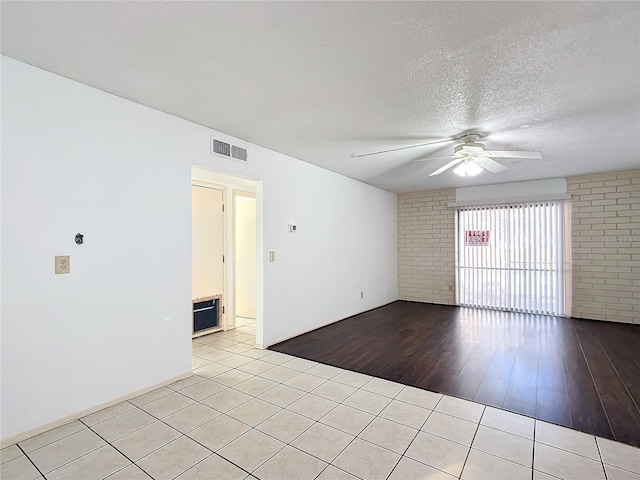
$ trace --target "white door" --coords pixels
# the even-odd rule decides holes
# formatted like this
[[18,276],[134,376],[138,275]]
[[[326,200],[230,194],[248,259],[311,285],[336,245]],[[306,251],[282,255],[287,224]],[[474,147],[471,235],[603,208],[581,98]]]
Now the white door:
[[[223,190],[211,187],[192,185],[192,227],[193,231],[192,238],[192,290],[193,300],[218,295],[222,298],[224,286],[224,265],[223,261],[224,249],[224,221],[223,202],[224,194]],[[218,307],[222,310],[222,301]]]

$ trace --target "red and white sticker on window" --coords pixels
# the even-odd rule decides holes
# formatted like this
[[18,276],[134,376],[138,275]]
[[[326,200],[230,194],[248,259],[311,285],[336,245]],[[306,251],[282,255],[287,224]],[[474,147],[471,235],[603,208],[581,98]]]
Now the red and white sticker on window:
[[489,246],[489,231],[466,231],[465,240],[465,246]]

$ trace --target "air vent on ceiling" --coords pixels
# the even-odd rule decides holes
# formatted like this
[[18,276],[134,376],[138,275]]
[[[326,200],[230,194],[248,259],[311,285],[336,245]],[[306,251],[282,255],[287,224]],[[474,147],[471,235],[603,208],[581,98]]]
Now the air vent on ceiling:
[[248,157],[248,153],[246,149],[224,142],[217,140],[212,137],[211,140],[211,153],[214,154],[214,153],[222,155],[246,162]]

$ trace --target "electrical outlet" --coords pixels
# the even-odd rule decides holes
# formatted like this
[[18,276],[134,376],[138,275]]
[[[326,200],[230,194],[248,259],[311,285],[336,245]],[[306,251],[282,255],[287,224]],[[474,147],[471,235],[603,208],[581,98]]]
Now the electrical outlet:
[[70,273],[70,256],[55,256],[55,274],[66,274]]
[[364,298],[364,292],[362,291],[360,291],[360,298]]

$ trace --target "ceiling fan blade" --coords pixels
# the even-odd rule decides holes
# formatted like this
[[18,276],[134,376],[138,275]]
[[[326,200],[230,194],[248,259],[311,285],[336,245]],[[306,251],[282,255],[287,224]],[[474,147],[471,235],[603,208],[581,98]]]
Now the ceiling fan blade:
[[364,157],[386,153],[398,151],[420,147],[425,146],[433,145],[453,141],[457,139],[451,138],[430,142],[408,146],[379,151],[362,154],[351,154],[351,158],[359,158]]
[[475,157],[474,161],[479,165],[485,169],[493,173],[499,173],[507,168],[503,165],[488,157],[485,156]]
[[431,157],[419,158],[412,161],[413,162],[419,162],[435,160],[441,159],[452,158],[460,158],[459,156],[455,155],[446,155],[448,156],[436,157]]
[[512,158],[535,159],[542,159],[542,155],[540,152],[526,151],[487,151],[484,152],[487,156],[501,158]]
[[433,176],[438,175],[442,173],[448,169],[461,162],[465,159],[463,158],[456,158],[448,163],[442,167],[431,173],[429,176]]

